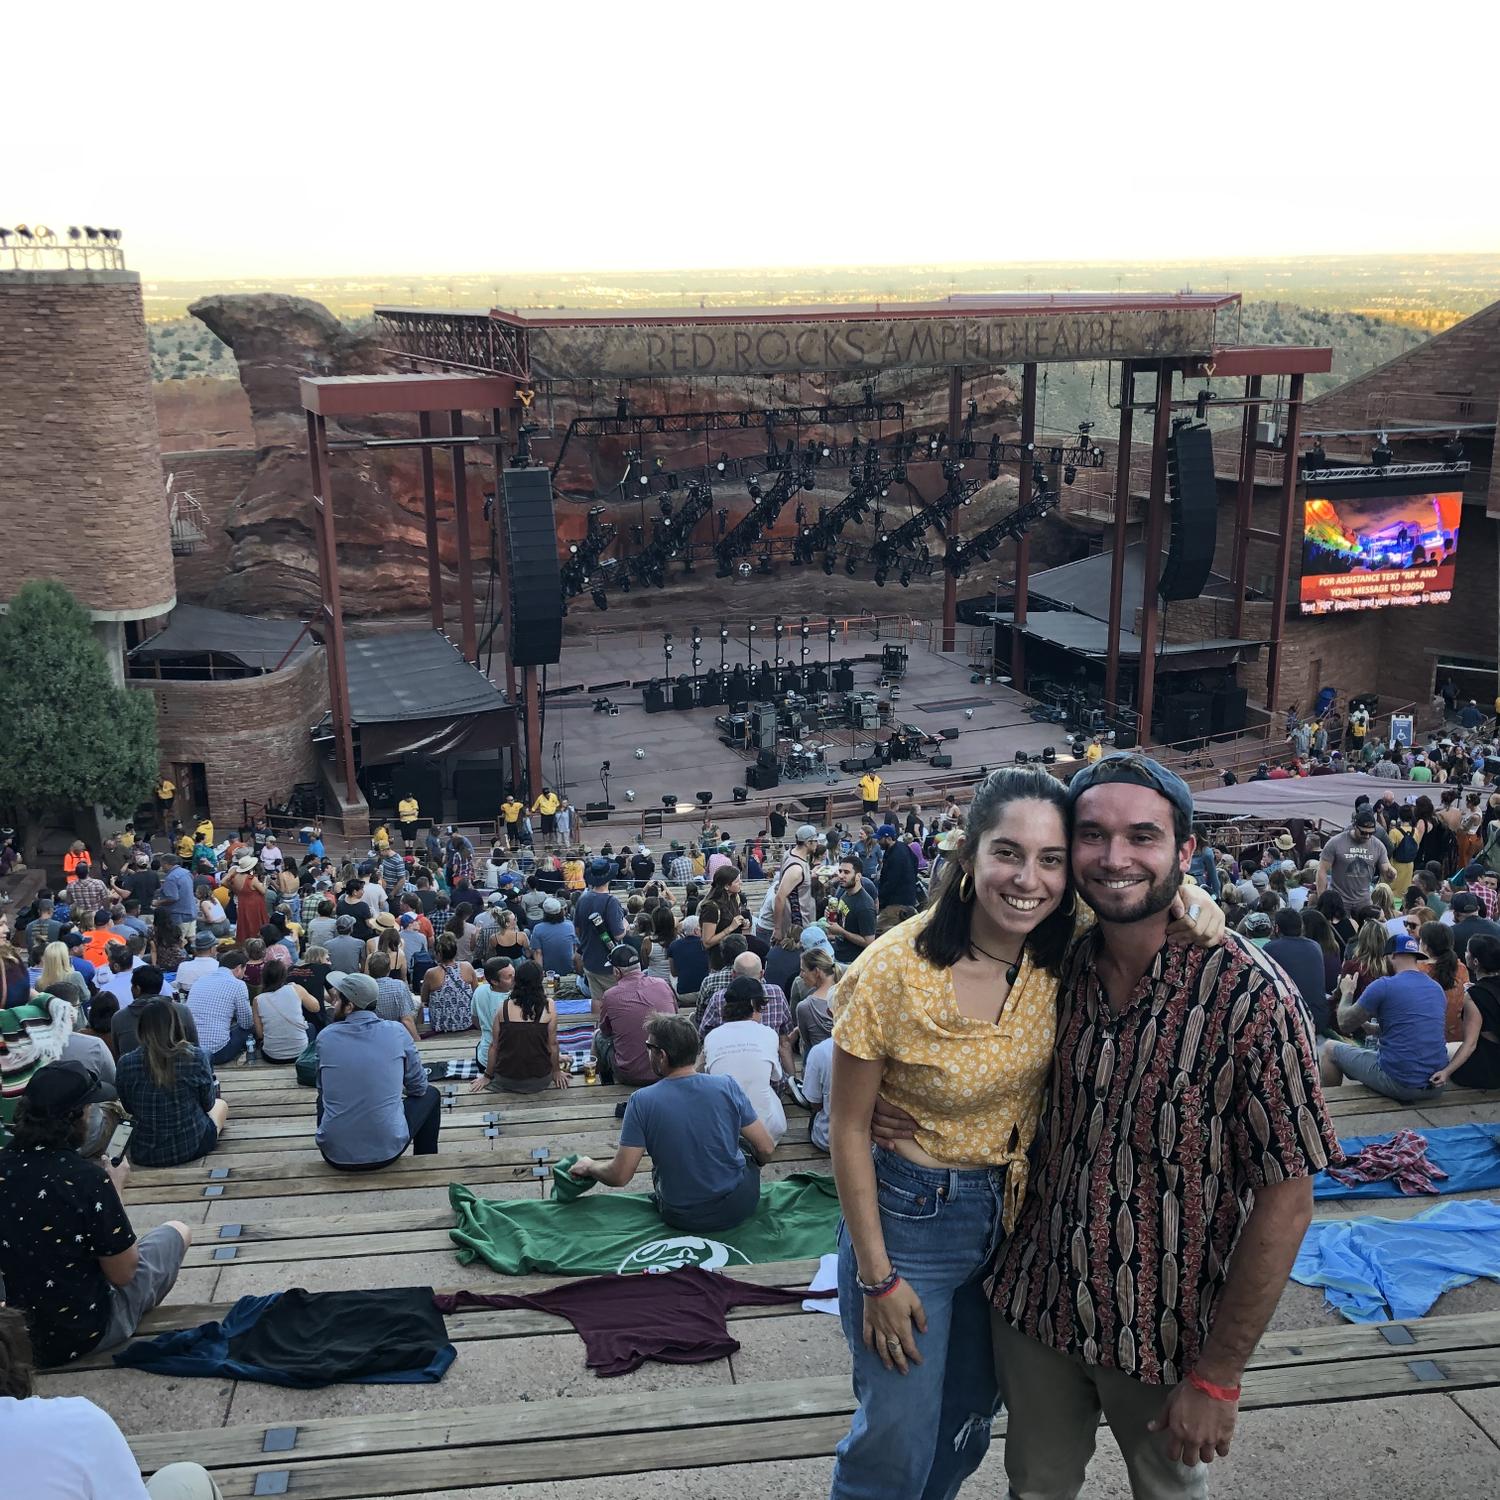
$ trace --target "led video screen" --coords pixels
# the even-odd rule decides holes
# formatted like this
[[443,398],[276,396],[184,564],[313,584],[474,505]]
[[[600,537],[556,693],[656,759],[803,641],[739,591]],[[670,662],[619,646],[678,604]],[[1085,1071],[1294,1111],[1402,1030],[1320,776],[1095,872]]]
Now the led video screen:
[[1308,615],[1447,602],[1451,599],[1456,564],[1461,507],[1460,492],[1416,493],[1402,496],[1348,492],[1308,496],[1305,503],[1300,612]]

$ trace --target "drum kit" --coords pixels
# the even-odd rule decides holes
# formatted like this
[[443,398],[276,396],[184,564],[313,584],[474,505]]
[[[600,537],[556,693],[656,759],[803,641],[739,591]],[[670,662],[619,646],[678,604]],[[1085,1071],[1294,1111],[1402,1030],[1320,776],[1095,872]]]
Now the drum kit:
[[838,779],[829,773],[828,752],[835,747],[826,743],[803,743],[799,741],[781,741],[780,777],[784,780],[803,780],[821,777],[830,784]]

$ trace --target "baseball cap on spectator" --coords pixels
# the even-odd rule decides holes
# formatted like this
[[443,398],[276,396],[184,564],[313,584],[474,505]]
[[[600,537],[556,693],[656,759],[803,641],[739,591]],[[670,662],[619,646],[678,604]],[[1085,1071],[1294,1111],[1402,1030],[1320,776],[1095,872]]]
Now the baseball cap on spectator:
[[800,945],[803,952],[819,949],[827,953],[829,957],[834,957],[832,944],[824,928],[816,924],[810,924],[803,927],[800,938]]
[[1489,873],[1487,867],[1476,861],[1465,866],[1462,873],[1465,880],[1470,882],[1481,879]]
[[399,925],[404,928],[413,925],[417,919],[413,912],[408,911],[400,914],[398,921]]
[[1477,913],[1480,909],[1480,903],[1478,897],[1472,893],[1462,891],[1454,894],[1449,907],[1455,915],[1467,915]]
[[612,967],[624,970],[640,968],[640,957],[636,950],[629,944],[619,943],[611,949],[607,960]]
[[1112,782],[1121,782],[1148,787],[1163,796],[1189,821],[1194,813],[1192,793],[1184,780],[1156,760],[1133,751],[1108,755],[1074,773],[1067,786],[1067,799],[1070,807],[1074,807],[1085,792],[1095,786]]
[[1269,937],[1274,929],[1270,915],[1264,912],[1256,911],[1247,915],[1241,923],[1239,929],[1242,935],[1249,937]]
[[[898,828],[890,823],[883,823],[876,831],[875,835],[877,839],[889,837],[897,840],[900,836]],[[801,830],[799,830],[799,840],[801,837]]]
[[545,915],[560,915],[564,909],[561,901],[554,897],[549,897],[544,900],[542,909]]
[[359,1009],[369,1010],[375,1006],[379,993],[376,980],[365,974],[333,970],[326,976],[325,985],[335,990]]
[[353,932],[355,925],[355,918],[351,915],[346,913],[337,917],[336,922],[336,929],[339,934],[348,934]]
[[813,825],[803,824],[798,827],[795,832],[795,841],[799,843],[807,843],[816,841],[819,837],[817,829]]
[[1264,869],[1257,869],[1250,876],[1251,883],[1258,890],[1263,890],[1269,887],[1269,875]]
[[487,904],[492,905],[500,904],[504,902],[505,896],[503,891],[497,889],[489,893],[486,898]]
[[1377,825],[1377,819],[1373,809],[1368,806],[1363,806],[1356,811],[1353,818],[1353,825],[1362,830],[1373,830]]
[[29,1116],[62,1119],[72,1116],[89,1104],[114,1100],[119,1097],[114,1087],[102,1081],[96,1072],[78,1060],[60,1060],[37,1070],[27,1084],[23,1094]]
[[71,948],[80,947],[84,945],[86,940],[83,934],[75,928],[66,934],[63,940],[67,946]]
[[1417,939],[1408,934],[1404,933],[1398,936],[1393,936],[1387,941],[1386,950],[1388,956],[1420,956],[1422,950]]

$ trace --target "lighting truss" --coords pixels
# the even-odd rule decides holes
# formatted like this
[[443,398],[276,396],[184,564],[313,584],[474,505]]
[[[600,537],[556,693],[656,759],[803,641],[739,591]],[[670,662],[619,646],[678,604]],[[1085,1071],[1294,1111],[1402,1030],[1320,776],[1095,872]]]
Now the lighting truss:
[[957,577],[975,564],[988,561],[994,549],[1007,539],[1018,537],[1057,505],[1056,493],[1049,489],[1042,489],[1032,499],[975,536],[957,541],[942,561],[942,566]]
[[1455,462],[1427,462],[1312,469],[1303,469],[1301,477],[1304,482],[1320,484],[1359,481],[1448,477],[1466,475],[1471,469],[1467,459]]
[[957,509],[970,503],[974,494],[988,481],[982,477],[960,480],[961,464],[950,459],[944,465],[949,485],[942,495],[897,528],[880,536],[871,551],[877,565],[890,566],[901,554],[909,552],[928,529],[943,526]]
[[786,468],[779,473],[774,485],[728,533],[716,542],[713,549],[722,576],[727,576],[726,571],[736,558],[747,555],[766,529],[773,524],[789,498],[806,481],[802,471]]

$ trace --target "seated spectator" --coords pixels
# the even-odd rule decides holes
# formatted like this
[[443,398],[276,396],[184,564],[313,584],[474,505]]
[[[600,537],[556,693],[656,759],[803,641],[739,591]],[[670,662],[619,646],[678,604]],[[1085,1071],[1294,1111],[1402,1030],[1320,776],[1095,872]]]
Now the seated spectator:
[[692,1001],[697,998],[700,987],[709,972],[711,960],[700,938],[700,919],[695,915],[683,917],[678,929],[678,935],[667,948],[669,967],[679,999]]
[[115,1055],[112,1023],[119,1009],[118,1001],[113,995],[97,997],[89,1009],[86,1022],[81,1021],[76,1029],[82,1035],[97,1037],[105,1046],[113,1062]]
[[[111,1044],[117,1059],[138,1046],[137,1025],[141,1005],[149,1000],[160,998],[172,999],[161,972],[153,966],[144,964],[130,972],[130,999],[117,1010],[111,1023]],[[172,1001],[189,1042],[198,1043],[197,1026],[192,1014],[183,1003]]]
[[414,1019],[417,1009],[417,1001],[406,981],[391,972],[390,955],[378,951],[368,959],[368,974],[377,984],[376,1013],[383,1019],[400,1023],[409,1031],[414,1041],[420,1040]]
[[1309,904],[1301,908],[1304,935],[1317,943],[1323,956],[1325,979],[1325,995],[1330,995],[1337,989],[1342,959],[1342,953],[1328,921],[1315,907]]
[[628,1185],[648,1151],[653,1167],[653,1202],[666,1224],[693,1234],[731,1229],[753,1215],[759,1203],[760,1168],[773,1158],[775,1145],[735,1078],[697,1073],[699,1037],[692,1023],[683,1016],[660,1015],[647,1022],[647,1046],[658,1082],[633,1094],[627,1102],[617,1151],[611,1162],[602,1166],[584,1156],[571,1166],[571,1175],[617,1187]]
[[261,1056],[266,1062],[278,1064],[294,1063],[307,1046],[313,1033],[310,1024],[312,1018],[322,1013],[318,998],[289,978],[289,966],[281,958],[268,958],[263,966],[261,991],[251,1002],[255,1033]]
[[32,1349],[22,1312],[0,1307],[0,1399],[0,1425],[0,1450],[5,1453],[7,1487],[16,1496],[78,1500],[222,1500],[222,1494],[206,1470],[197,1464],[177,1463],[165,1466],[143,1485],[139,1468],[127,1442],[109,1415],[83,1396],[41,1397],[34,1394]]
[[[326,947],[329,940],[338,934],[338,930],[334,900],[324,897],[317,902],[315,913],[305,924],[304,935],[306,943],[310,946]],[[351,918],[349,930],[352,934],[353,923]]]
[[487,1064],[493,1039],[495,1019],[500,1007],[513,988],[516,966],[511,957],[498,953],[484,962],[484,979],[476,988],[474,996],[474,1015],[481,1034],[476,1046],[476,1060],[482,1070]]
[[1455,892],[1449,906],[1454,918],[1452,933],[1457,954],[1460,959],[1465,959],[1467,944],[1474,936],[1500,937],[1500,924],[1481,914],[1481,901],[1476,887]]
[[656,1081],[646,1046],[646,1027],[653,1014],[676,1014],[678,999],[668,980],[645,973],[633,948],[623,942],[612,949],[609,956],[614,981],[599,1003],[599,1020],[592,1045],[604,1082],[638,1086]]
[[[79,1155],[92,1105],[117,1098],[116,1091],[80,1064],[62,1060],[36,1070],[17,1109],[13,1136],[0,1157],[0,1275],[8,1304],[24,1311],[38,1364],[46,1367],[64,1364],[92,1351],[119,1348],[134,1334],[143,1317],[170,1293],[192,1234],[185,1224],[169,1220],[137,1241],[109,1171]],[[11,1455],[6,1451],[6,1491],[18,1495]]]
[[740,976],[732,982],[724,994],[723,1020],[703,1042],[705,1070],[709,1075],[733,1077],[737,1081],[776,1145],[786,1133],[785,1113],[775,1087],[787,1076],[782,1069],[776,1032],[761,1022],[766,995],[761,981]]
[[365,954],[365,942],[355,935],[356,917],[345,912],[336,918],[336,935],[324,944],[329,955],[329,960],[336,970],[350,973],[362,971]]
[[1349,1077],[1386,1096],[1407,1104],[1433,1099],[1442,1089],[1431,1084],[1434,1076],[1448,1067],[1448,1051],[1443,1039],[1446,1003],[1441,985],[1417,968],[1422,951],[1415,939],[1405,935],[1389,939],[1387,952],[1394,972],[1369,984],[1357,1002],[1353,1000],[1354,978],[1348,975],[1341,980],[1342,1003],[1338,1007],[1338,1024],[1341,1032],[1375,1019],[1380,1025],[1378,1051],[1332,1039],[1324,1041],[1319,1056],[1324,1087],[1336,1087]]
[[1470,974],[1465,964],[1457,956],[1451,930],[1438,920],[1421,923],[1416,935],[1424,957],[1417,967],[1438,983],[1445,993],[1445,1041],[1451,1044],[1461,1042],[1464,1034],[1463,1020],[1466,992],[1470,982]]
[[41,996],[51,1020],[51,1029],[40,1038],[37,1050],[42,1061],[49,1064],[64,1059],[77,1061],[96,1074],[106,1083],[114,1085],[116,1081],[115,1057],[107,1041],[93,1033],[78,1029],[82,1014],[67,997]]
[[795,1014],[803,1060],[809,1059],[814,1047],[832,1035],[833,1018],[831,1011],[831,1001],[839,971],[834,959],[820,947],[803,951],[799,979],[803,987],[803,998],[797,1003]]
[[[793,1071],[792,1039],[796,1031],[795,1020],[785,994],[778,986],[764,982],[760,957],[747,950],[735,958],[729,979],[748,978],[761,982],[764,994],[763,1024],[773,1030],[780,1040],[780,1056],[783,1073],[790,1076]],[[712,977],[700,993],[700,1002],[695,1018],[700,1037],[705,1040],[722,1021],[724,999],[729,983],[708,993],[712,986]],[[726,939],[720,950],[730,947],[731,940]]]
[[1435,1086],[1452,1082],[1464,1088],[1500,1089],[1500,939],[1479,934],[1469,942],[1467,965],[1473,977],[1467,991],[1462,1019],[1462,1038],[1449,1063],[1431,1080]]
[[[1340,969],[1339,990],[1344,991],[1346,1000],[1358,1001],[1368,985],[1378,979],[1389,976],[1393,971],[1387,955],[1389,937],[1383,921],[1373,917],[1361,925],[1352,947]],[[1351,990],[1345,991],[1343,980],[1351,977],[1354,982]]]
[[378,994],[376,982],[367,975],[334,970],[326,980],[335,1002],[331,1022],[317,1035],[317,1145],[328,1165],[344,1170],[378,1170],[399,1158],[410,1144],[415,1155],[436,1154],[440,1131],[441,1095],[429,1083],[413,1038],[400,1025],[380,1019],[375,1010]]
[[205,931],[200,928],[194,939],[194,956],[181,964],[176,973],[174,989],[179,998],[185,995],[198,978],[216,972],[219,966],[217,954],[218,940],[211,931]]
[[1264,946],[1264,952],[1281,966],[1296,987],[1312,1019],[1315,1033],[1327,1036],[1333,1029],[1333,1020],[1325,987],[1325,968],[1322,949],[1305,935],[1302,912],[1288,907],[1277,911],[1272,919],[1275,934]]
[[245,980],[247,965],[247,949],[234,948],[220,954],[218,971],[197,979],[186,1005],[192,1015],[201,1044],[216,1067],[240,1058],[254,1033],[254,1020],[250,1007],[250,992]]
[[566,1088],[570,1081],[558,1049],[555,1008],[547,996],[543,974],[537,963],[526,961],[515,967],[512,986],[499,1000],[493,1022],[491,1045],[483,1070],[471,1086],[471,1091],[489,1090],[520,1093],[538,1093],[550,1087]]
[[90,999],[88,987],[71,963],[66,945],[60,941],[51,941],[43,949],[41,969],[35,987],[38,992],[67,998],[81,1008],[86,1008]]
[[137,1020],[139,1045],[120,1059],[117,1071],[118,1094],[134,1123],[127,1150],[133,1164],[143,1166],[177,1166],[212,1152],[229,1113],[228,1102],[218,1098],[212,1068],[204,1049],[188,1041],[172,1004],[159,998],[142,1003]]
[[542,902],[540,919],[531,930],[531,957],[545,973],[568,974],[575,972],[574,958],[578,945],[575,925],[565,914],[564,904],[558,897],[547,896]]
[[215,895],[213,886],[205,879],[195,884],[195,895],[198,904],[197,931],[194,945],[206,935],[215,941],[209,946],[216,944],[217,939],[229,936],[231,929],[224,908]]
[[437,964],[422,978],[421,999],[427,1011],[428,1027],[432,1033],[453,1033],[467,1031],[474,1026],[473,997],[478,978],[471,965],[458,958],[458,939],[452,932],[444,931],[438,935],[436,950]]
[[810,1127],[810,1139],[815,1148],[826,1153],[830,1152],[829,1139],[829,1104],[834,1043],[830,1035],[815,1044],[807,1054],[800,1086],[803,1099],[814,1111]]

